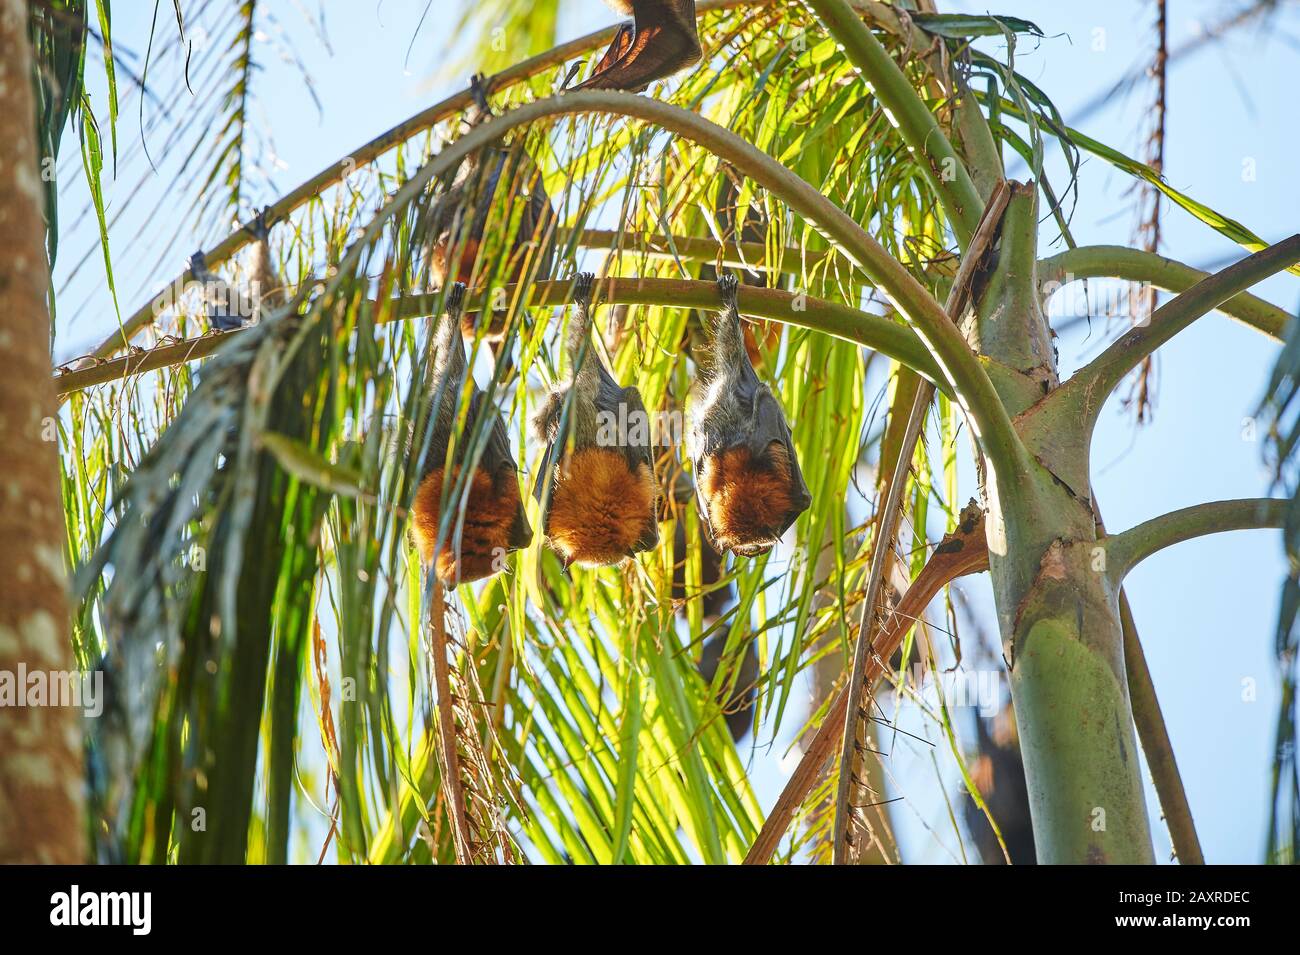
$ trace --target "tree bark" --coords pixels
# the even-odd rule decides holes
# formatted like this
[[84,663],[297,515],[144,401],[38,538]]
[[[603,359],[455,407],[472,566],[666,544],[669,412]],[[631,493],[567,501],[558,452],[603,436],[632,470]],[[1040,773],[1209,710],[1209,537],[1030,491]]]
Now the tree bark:
[[80,863],[86,860],[83,814],[83,761],[79,710],[46,697],[43,705],[14,705],[27,700],[27,680],[19,680],[22,672],[47,681],[57,673],[77,675],[71,649],[63,549],[65,538],[49,345],[48,272],[44,249],[43,194],[36,147],[31,52],[27,32],[27,8],[23,0],[0,0],[0,343],[6,367],[0,378],[0,480],[4,490],[0,513],[0,676],[11,688],[0,711],[0,863]]

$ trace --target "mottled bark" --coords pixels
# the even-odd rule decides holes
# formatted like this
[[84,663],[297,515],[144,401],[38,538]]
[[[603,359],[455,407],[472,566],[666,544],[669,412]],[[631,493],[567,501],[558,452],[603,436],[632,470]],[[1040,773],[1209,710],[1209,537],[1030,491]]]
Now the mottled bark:
[[[0,565],[0,674],[9,676],[12,703],[26,700],[26,684],[15,685],[21,666],[26,673],[73,670],[63,551],[64,532],[49,352],[48,274],[43,242],[42,187],[37,156],[26,4],[21,0],[0,0],[0,354],[4,354],[5,372],[0,378]],[[81,711],[45,701],[45,705],[0,707],[0,863],[73,863],[85,861]]]

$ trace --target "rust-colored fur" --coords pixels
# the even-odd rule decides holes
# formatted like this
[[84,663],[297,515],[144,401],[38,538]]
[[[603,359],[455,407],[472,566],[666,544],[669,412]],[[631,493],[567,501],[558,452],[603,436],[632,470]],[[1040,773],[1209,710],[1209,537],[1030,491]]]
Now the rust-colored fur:
[[794,508],[791,473],[786,448],[774,441],[764,456],[754,459],[747,446],[734,447],[707,457],[700,486],[708,503],[708,517],[718,546],[745,555],[760,552],[776,542],[787,517]]
[[[439,580],[449,587],[494,575],[500,568],[499,558],[510,551],[510,532],[520,504],[519,488],[514,473],[506,469],[494,478],[480,469],[472,477],[458,556],[455,550],[455,517],[447,540],[437,554],[436,569]],[[412,508],[411,529],[423,564],[427,567],[434,553],[440,516],[439,508],[443,491],[444,470],[440,468],[429,473],[418,487]]]
[[546,533],[551,546],[568,562],[589,565],[617,564],[626,558],[654,521],[655,486],[651,470],[643,463],[635,473],[629,471],[626,458],[619,452],[604,447],[587,447],[572,453],[560,467],[553,486]]

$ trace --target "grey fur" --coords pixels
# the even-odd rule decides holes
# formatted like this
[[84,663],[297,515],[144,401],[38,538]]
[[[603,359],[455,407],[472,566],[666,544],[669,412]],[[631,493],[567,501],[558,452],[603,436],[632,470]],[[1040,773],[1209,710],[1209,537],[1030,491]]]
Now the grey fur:
[[462,311],[465,286],[457,282],[448,293],[444,311],[433,327],[430,340],[431,368],[428,396],[432,403],[433,437],[421,473],[422,477],[431,470],[444,466],[451,435],[455,427],[460,397],[463,391],[468,368],[467,358],[459,327],[459,317]]
[[[432,356],[428,397],[432,404],[432,436],[420,473],[421,477],[446,464],[448,450],[458,417],[459,405],[469,371],[467,356],[459,325],[465,297],[465,286],[457,282],[448,293],[446,307],[433,330],[430,345]],[[504,469],[517,472],[517,464],[513,456],[502,416],[477,386],[470,382],[470,406],[464,433],[457,442],[452,465],[462,464],[471,452],[481,415],[491,415],[486,445],[477,466],[495,477]]]
[[754,461],[767,459],[771,443],[783,444],[790,464],[793,508],[783,519],[783,526],[772,529],[774,538],[780,536],[811,503],[811,497],[800,470],[790,427],[777,399],[769,387],[758,378],[747,352],[737,302],[739,284],[735,274],[727,273],[719,277],[718,286],[723,304],[716,324],[710,372],[692,405],[690,445],[700,511],[708,526],[708,503],[704,498],[700,478],[706,468],[706,458],[740,446],[747,446]]

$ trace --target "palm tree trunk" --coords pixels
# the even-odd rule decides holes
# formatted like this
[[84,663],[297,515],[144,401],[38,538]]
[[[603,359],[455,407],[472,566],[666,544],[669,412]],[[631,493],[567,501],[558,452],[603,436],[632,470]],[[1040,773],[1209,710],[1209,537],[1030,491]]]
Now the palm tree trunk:
[[50,319],[47,307],[48,269],[43,245],[42,182],[38,166],[27,8],[23,0],[0,0],[0,182],[0,348],[5,356],[5,373],[0,376],[0,472],[4,504],[0,511],[0,681],[8,682],[9,692],[0,691],[0,863],[77,863],[85,861],[80,715],[76,709],[46,696],[42,705],[16,705],[28,701],[28,674],[52,689],[55,674],[75,674],[68,631],[63,518],[49,343]]
[[[1087,485],[1089,441],[1077,422],[1063,418],[1025,439],[1032,461],[1018,476],[990,475],[988,482],[990,568],[1021,743],[1039,863],[1154,863],[1126,676],[1117,592],[1098,557],[1098,519]],[[1047,329],[1037,297],[1035,277],[1037,204],[1034,186],[1014,184],[1001,234],[1000,255],[970,330],[989,363],[1002,398],[1013,415],[1027,410],[1057,379]],[[1077,474],[1080,491],[1067,486],[1059,474]]]

